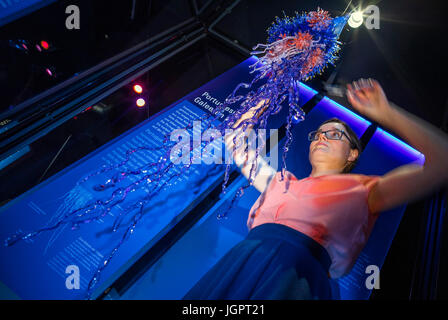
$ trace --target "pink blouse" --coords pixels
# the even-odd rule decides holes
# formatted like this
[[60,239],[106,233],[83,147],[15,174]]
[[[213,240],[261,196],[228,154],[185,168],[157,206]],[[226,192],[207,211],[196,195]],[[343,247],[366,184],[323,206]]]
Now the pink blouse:
[[[266,192],[259,197],[250,210],[247,225],[249,230],[264,223],[279,223],[300,231],[313,239],[323,246],[328,252],[332,261],[329,272],[331,278],[339,278],[349,272],[366,243],[379,213],[372,212],[368,206],[368,194],[378,181],[380,176],[357,174],[333,174],[316,177],[309,177],[299,180],[291,173],[287,171],[282,182],[281,173],[277,172],[267,187]],[[289,176],[289,188],[285,194],[285,184]]]

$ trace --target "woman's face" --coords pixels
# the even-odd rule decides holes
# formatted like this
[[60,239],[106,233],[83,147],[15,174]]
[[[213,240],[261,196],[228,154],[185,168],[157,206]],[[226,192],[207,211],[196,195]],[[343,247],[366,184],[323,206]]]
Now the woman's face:
[[[309,158],[310,162],[313,167],[319,163],[324,164],[327,169],[339,169],[342,171],[347,161],[355,161],[358,154],[358,149],[351,149],[349,140],[344,134],[340,140],[335,140],[327,139],[325,135],[320,133],[317,140],[310,143],[309,154]],[[339,129],[348,134],[343,124],[335,122],[330,122],[324,124],[319,127],[318,131],[324,131],[334,129]]]

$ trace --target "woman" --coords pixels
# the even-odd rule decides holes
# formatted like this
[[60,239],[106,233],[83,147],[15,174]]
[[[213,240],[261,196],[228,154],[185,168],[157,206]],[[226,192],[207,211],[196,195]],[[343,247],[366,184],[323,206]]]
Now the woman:
[[[309,177],[299,180],[289,172],[285,172],[285,179],[263,160],[259,160],[253,185],[262,193],[250,211],[247,223],[250,231],[247,237],[230,250],[186,295],[183,299],[332,299],[329,278],[337,278],[347,274],[367,241],[379,213],[422,198],[448,182],[448,171],[444,163],[448,157],[448,137],[438,129],[389,102],[377,81],[360,79],[347,87],[347,99],[358,112],[397,134],[425,155],[425,166],[409,164],[395,169],[382,176],[370,176],[359,174],[349,174],[362,151],[356,134],[343,122],[335,118],[326,121],[315,131],[310,133],[309,161],[313,167]],[[251,165],[242,151],[233,153],[234,161],[248,179]],[[234,126],[251,117],[257,111],[257,107],[240,118]]]

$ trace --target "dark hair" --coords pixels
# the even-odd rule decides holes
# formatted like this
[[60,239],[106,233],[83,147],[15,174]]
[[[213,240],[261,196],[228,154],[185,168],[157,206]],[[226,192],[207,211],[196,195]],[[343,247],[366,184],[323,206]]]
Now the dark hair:
[[353,149],[357,149],[358,151],[358,157],[353,161],[348,161],[344,168],[343,169],[342,173],[347,173],[351,172],[354,167],[355,167],[362,152],[362,146],[360,141],[357,135],[347,123],[335,117],[332,118],[327,120],[322,123],[319,127],[326,123],[333,122],[339,123],[343,125],[344,126],[351,141],[350,148]]

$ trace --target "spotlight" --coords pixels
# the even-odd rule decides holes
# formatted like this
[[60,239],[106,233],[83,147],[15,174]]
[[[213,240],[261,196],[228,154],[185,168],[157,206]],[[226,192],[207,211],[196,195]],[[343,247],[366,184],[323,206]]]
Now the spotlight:
[[363,12],[361,11],[356,11],[351,14],[349,19],[348,21],[348,25],[353,28],[357,28],[362,25],[363,21]]
[[46,72],[50,77],[54,75],[53,74],[51,70],[49,69],[51,68],[46,68],[45,72],[46,70]]
[[139,94],[142,93],[143,89],[141,85],[136,84],[136,85],[133,86],[134,93],[135,92]]
[[42,40],[40,43],[40,46],[44,49],[46,50],[49,49],[49,43],[46,41]]
[[139,107],[143,107],[146,103],[144,99],[143,98],[139,98],[138,100],[137,98],[136,105]]

